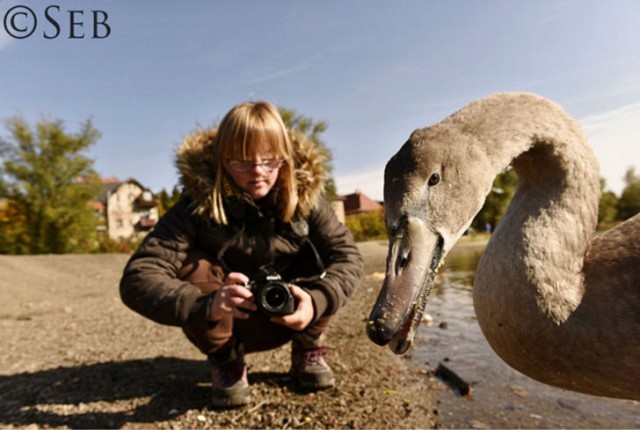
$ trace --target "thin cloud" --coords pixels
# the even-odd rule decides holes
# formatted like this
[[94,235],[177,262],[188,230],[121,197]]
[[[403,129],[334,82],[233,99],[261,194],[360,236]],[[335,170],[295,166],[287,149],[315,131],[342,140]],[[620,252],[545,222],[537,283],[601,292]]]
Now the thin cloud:
[[581,121],[585,128],[589,128],[593,130],[601,129],[610,126],[612,122],[622,122],[626,123],[630,121],[636,122],[640,116],[640,101],[633,103],[609,111],[588,116]]
[[247,82],[250,84],[254,84],[261,83],[279,78],[296,73],[303,70],[310,68],[311,64],[309,63],[304,63],[297,66],[285,69],[280,70],[261,76],[252,79]]
[[636,172],[640,171],[640,120],[640,102],[635,102],[612,110],[587,117],[580,121],[590,141],[600,165],[600,175],[606,179],[606,188],[613,191],[619,195],[625,186],[623,178],[628,168],[634,167]]

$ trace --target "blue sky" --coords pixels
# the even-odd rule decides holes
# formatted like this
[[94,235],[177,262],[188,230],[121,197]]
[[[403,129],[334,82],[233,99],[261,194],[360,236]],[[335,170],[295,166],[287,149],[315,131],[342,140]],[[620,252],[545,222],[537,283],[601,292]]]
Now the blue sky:
[[[237,102],[264,99],[329,124],[323,139],[334,155],[334,173],[340,194],[360,189],[375,199],[382,199],[383,166],[414,129],[436,123],[475,98],[502,91],[532,91],[557,101],[583,125],[599,160],[609,189],[621,192],[624,173],[631,166],[640,174],[640,0],[506,1],[358,1],[255,1],[69,0],[62,2],[0,0],[0,18],[20,30],[30,24],[23,15],[10,20],[13,6],[28,6],[38,19],[34,34],[20,40],[8,36],[6,26],[0,28],[0,119],[20,114],[33,124],[43,115],[64,120],[70,132],[90,117],[103,136],[89,153],[101,175],[136,179],[153,190],[170,189],[178,182],[172,155],[184,136],[200,125],[214,125]],[[111,31],[108,37],[93,39],[93,10],[104,11]],[[69,38],[69,10],[74,10],[74,34],[85,38]],[[51,4],[48,14],[61,28],[55,39],[56,29],[44,13]],[[100,37],[106,28],[98,26]]]

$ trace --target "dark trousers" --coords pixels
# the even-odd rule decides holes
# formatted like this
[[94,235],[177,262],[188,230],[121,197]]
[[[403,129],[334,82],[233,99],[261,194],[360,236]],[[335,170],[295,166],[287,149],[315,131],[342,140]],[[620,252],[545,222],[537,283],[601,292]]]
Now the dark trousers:
[[[183,330],[189,340],[201,351],[205,354],[210,355],[221,349],[232,341],[241,344],[245,353],[270,350],[283,345],[292,340],[298,342],[306,349],[320,346],[321,337],[329,328],[331,317],[323,317],[301,332],[295,331],[285,326],[273,323],[262,312],[251,313],[250,319],[236,319],[231,316],[226,317],[219,321],[211,328],[205,328],[195,325],[185,325]],[[187,281],[196,286],[204,293],[211,293],[221,288],[224,282],[225,274],[221,266],[211,257],[201,252],[192,252],[187,258],[179,274],[180,278]]]

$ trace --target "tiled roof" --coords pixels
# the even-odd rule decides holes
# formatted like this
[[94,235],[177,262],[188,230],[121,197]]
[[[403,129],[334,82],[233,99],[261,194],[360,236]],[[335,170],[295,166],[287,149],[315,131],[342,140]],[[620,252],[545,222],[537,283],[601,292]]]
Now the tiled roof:
[[376,211],[383,210],[383,205],[366,196],[361,190],[356,190],[356,193],[348,194],[343,196],[344,200],[344,206],[345,214],[347,215],[365,212]]

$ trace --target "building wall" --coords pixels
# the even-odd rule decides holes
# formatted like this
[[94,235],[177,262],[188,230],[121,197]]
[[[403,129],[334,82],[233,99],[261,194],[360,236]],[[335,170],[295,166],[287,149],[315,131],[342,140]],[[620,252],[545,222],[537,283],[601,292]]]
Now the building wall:
[[156,221],[158,220],[158,214],[157,207],[138,211],[135,204],[136,199],[144,192],[150,192],[144,190],[135,183],[125,182],[108,195],[107,200],[107,224],[109,237],[114,240],[123,240],[133,238],[137,233],[135,227],[142,217],[147,217]]
[[330,203],[339,221],[344,224],[345,222],[345,215],[344,202],[341,200],[337,199]]

